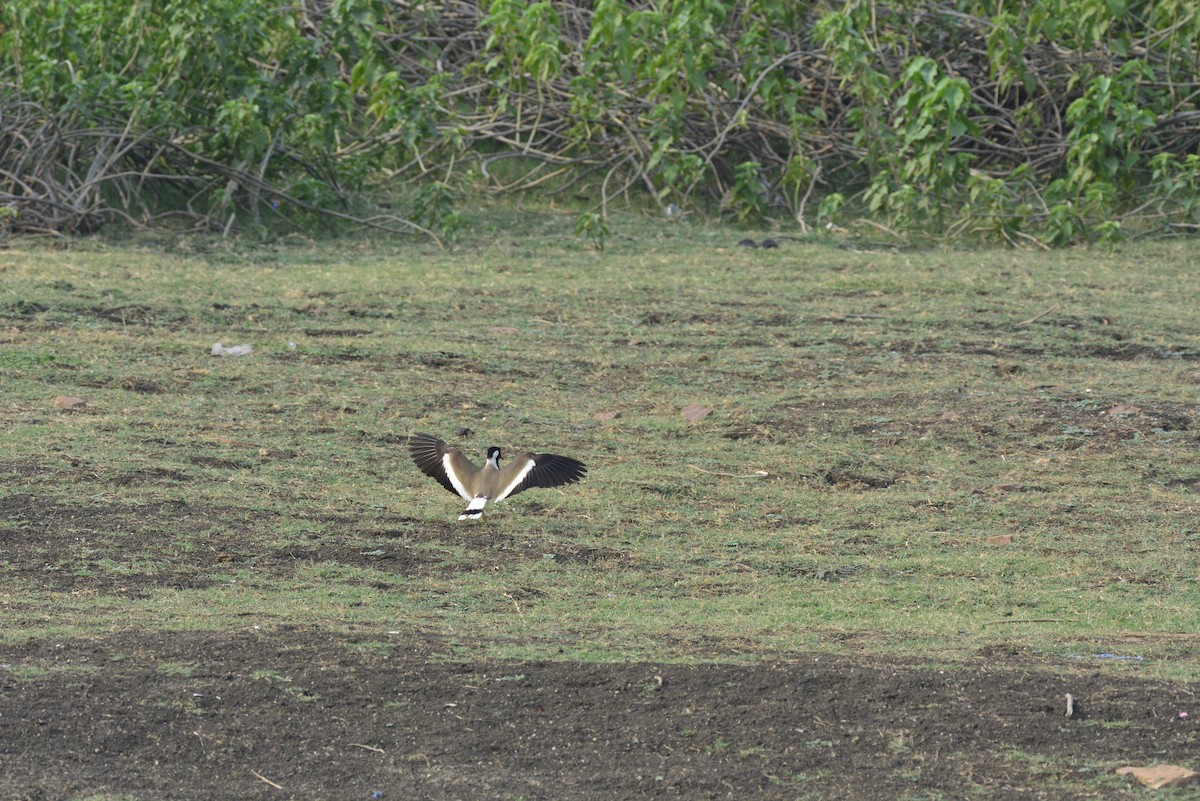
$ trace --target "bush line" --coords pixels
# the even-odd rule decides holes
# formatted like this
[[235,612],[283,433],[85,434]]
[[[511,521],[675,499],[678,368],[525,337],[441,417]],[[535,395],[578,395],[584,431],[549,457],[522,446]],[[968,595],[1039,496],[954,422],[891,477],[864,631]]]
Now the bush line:
[[444,238],[460,224],[456,208],[465,191],[552,191],[588,199],[576,230],[602,243],[613,203],[657,203],[665,214],[721,214],[742,222],[792,221],[801,232],[862,219],[899,237],[960,236],[1039,245],[1118,239],[1133,233],[1188,233],[1200,228],[1200,15],[1193,3],[1066,0],[1032,3],[797,3],[792,0],[601,0],[585,3],[514,0],[450,4],[371,0],[168,0],[153,5],[127,0],[7,0],[0,13],[0,197],[0,228],[85,233],[116,217],[135,225],[186,224],[224,231],[346,221]]

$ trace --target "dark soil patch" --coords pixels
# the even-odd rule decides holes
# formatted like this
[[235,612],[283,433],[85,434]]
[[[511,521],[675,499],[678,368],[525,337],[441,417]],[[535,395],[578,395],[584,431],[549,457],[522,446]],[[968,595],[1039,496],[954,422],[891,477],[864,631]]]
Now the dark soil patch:
[[403,546],[395,546],[389,543],[382,547],[365,549],[361,546],[341,546],[297,547],[281,549],[255,561],[256,568],[263,571],[282,570],[286,572],[294,571],[298,566],[334,563],[341,565],[370,568],[377,571],[406,576],[416,576],[440,573],[445,574],[461,572],[455,565],[440,558],[437,553]]
[[149,483],[172,482],[186,482],[191,480],[191,476],[177,469],[169,468],[150,467],[141,469],[122,472],[111,481],[118,486],[129,486]]
[[194,455],[188,458],[191,463],[198,466],[207,467],[218,469],[229,469],[231,470],[250,469],[254,466],[248,462],[234,460],[218,457],[203,455]]
[[[930,404],[904,396],[856,399],[823,398],[820,402],[796,399],[722,436],[733,440],[759,435],[785,440],[794,435],[806,436],[813,431],[845,431],[864,438],[877,448],[889,448],[905,440],[933,434],[948,441],[959,440],[975,448],[984,442],[995,448],[1016,444],[1064,450],[1085,440],[1093,447],[1119,447],[1123,441],[1169,432],[1190,431],[1196,426],[1197,405],[1162,401],[1130,401],[1118,396],[1100,397],[1075,393],[1030,392],[982,402],[954,396],[944,398],[942,406],[921,418],[904,418],[895,414],[897,409]],[[835,475],[831,469],[829,483],[878,485],[874,479],[866,481],[859,477]]]
[[121,380],[119,386],[129,391],[141,394],[158,394],[165,391],[162,385],[155,381],[148,379],[132,377]]
[[19,299],[3,304],[0,308],[0,317],[12,319],[28,319],[47,310],[49,307],[44,304],[23,299]]
[[[271,544],[281,518],[270,512],[174,502],[75,506],[20,492],[0,499],[0,518],[13,524],[0,542],[0,561],[6,563],[7,580],[52,591],[80,591],[150,598],[156,589],[211,586],[229,571],[249,569],[264,577],[290,577],[299,569],[319,564],[359,567],[404,577],[492,571],[509,564],[550,559],[558,562],[602,566],[626,563],[628,556],[616,549],[575,544],[569,531],[547,531],[537,538],[521,538],[483,526],[458,524],[451,513],[444,523],[395,518],[388,527],[367,526],[343,516],[313,513],[304,517],[326,529],[285,548]],[[153,468],[119,475],[114,483],[121,486],[143,482],[188,482],[189,476],[173,470]],[[438,547],[452,542],[454,550]],[[528,504],[535,515],[538,505]]]
[[1156,359],[1177,359],[1193,361],[1200,357],[1200,353],[1185,346],[1179,346],[1169,345],[1164,347],[1134,343],[1116,345],[1092,345],[1080,347],[1074,355],[1084,357],[1117,360]]
[[306,328],[303,333],[307,336],[312,338],[327,337],[363,337],[372,335],[374,332],[368,329],[352,328],[342,328],[320,329]]
[[[143,799],[285,798],[402,799],[790,799],[803,796],[854,800],[922,796],[1046,799],[1126,797],[1125,781],[1111,775],[1115,765],[1194,761],[1197,721],[1178,719],[1179,709],[1196,709],[1200,687],[1059,671],[1027,664],[1025,654],[992,654],[971,665],[933,666],[821,656],[751,666],[478,662],[446,663],[431,658],[443,645],[414,631],[348,639],[317,631],[293,630],[274,633],[121,633],[93,641],[40,641],[0,648],[0,796],[30,801],[99,795]],[[1065,693],[1075,697],[1076,719],[1065,718]]]
[[893,477],[869,474],[840,466],[830,468],[824,475],[825,482],[836,487],[860,487],[872,489],[885,489],[895,484],[897,479]]
[[1182,487],[1191,491],[1200,491],[1200,476],[1191,476],[1183,478],[1170,478],[1163,481],[1164,486],[1171,487]]
[[[53,591],[81,591],[127,594],[144,597],[155,587],[201,587],[213,584],[212,574],[231,543],[214,532],[224,526],[245,530],[240,524],[230,522],[237,511],[165,502],[128,506],[118,505],[68,506],[34,495],[16,494],[0,498],[0,518],[13,524],[0,543],[0,557],[5,561],[8,580]],[[148,476],[144,472],[120,474],[117,484],[134,483]],[[184,476],[170,476],[170,480],[186,480]],[[168,477],[153,471],[153,478]]]
[[[415,521],[404,528],[360,529],[359,534],[380,538],[379,543],[368,555],[375,560],[375,567],[390,560],[406,561],[405,557],[398,556],[396,551],[409,549],[416,544],[454,543],[470,553],[470,563],[439,563],[433,572],[491,571],[502,566],[520,562],[550,560],[566,564],[606,565],[625,564],[630,560],[628,554],[614,548],[589,546],[571,542],[571,532],[547,532],[536,538],[524,538],[500,531],[492,531],[484,525],[464,525],[452,520],[443,522]],[[537,504],[527,504],[536,510]]]

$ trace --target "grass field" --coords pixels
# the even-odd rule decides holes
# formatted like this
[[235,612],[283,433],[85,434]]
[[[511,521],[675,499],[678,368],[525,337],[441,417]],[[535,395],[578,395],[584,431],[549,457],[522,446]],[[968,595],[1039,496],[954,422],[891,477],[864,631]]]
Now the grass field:
[[[831,239],[781,240],[778,249],[739,247],[744,231],[623,218],[603,253],[570,236],[572,217],[541,208],[476,211],[473,238],[446,252],[420,242],[298,239],[266,245],[199,239],[9,243],[0,253],[0,559],[5,579],[0,592],[0,796],[105,801],[329,796],[593,800],[656,797],[1064,799],[1143,796],[1113,770],[1129,761],[1188,761],[1200,712],[1200,453],[1195,401],[1200,381],[1200,277],[1190,241],[1051,253],[899,249]],[[488,508],[480,523],[456,523],[463,504],[409,462],[403,438],[418,430],[444,436],[482,460],[488,445],[566,453],[589,464],[587,480],[559,490],[536,490]],[[252,346],[246,356],[211,355],[216,343]],[[1065,692],[1085,711],[1062,717]],[[1196,799],[1182,788],[1158,796]]]
[[[1200,282],[1194,243],[1127,245],[1110,252],[908,251],[823,240],[783,240],[777,250],[736,246],[744,232],[625,219],[602,253],[571,237],[571,218],[544,211],[490,209],[478,236],[446,252],[417,242],[299,241],[253,246],[207,239],[10,245],[0,252],[1,555],[6,646],[184,632],[233,637],[300,626],[350,637],[359,652],[387,656],[418,635],[430,660],[553,660],[574,662],[749,663],[812,655],[917,660],[932,667],[993,661],[1175,681],[1200,679],[1199,334]],[[587,480],[562,490],[536,490],[487,509],[481,523],[456,523],[464,503],[415,470],[402,445],[413,431],[428,431],[461,445],[480,462],[488,445],[567,453],[589,464]],[[211,356],[215,343],[253,346],[248,356]],[[6,666],[25,679],[49,668],[37,661]],[[86,405],[58,410],[55,396],[79,396]]]

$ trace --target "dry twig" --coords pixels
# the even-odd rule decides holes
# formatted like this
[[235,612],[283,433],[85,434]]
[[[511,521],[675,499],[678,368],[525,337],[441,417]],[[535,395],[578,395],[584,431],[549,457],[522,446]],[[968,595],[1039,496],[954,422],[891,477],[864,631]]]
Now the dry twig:
[[741,478],[748,478],[755,479],[769,477],[768,471],[758,470],[751,474],[736,474],[710,471],[699,467],[695,465],[688,465],[692,469],[705,474],[724,477]]
[[253,769],[249,770],[255,777],[276,789],[283,790],[284,788],[280,785],[272,781]]

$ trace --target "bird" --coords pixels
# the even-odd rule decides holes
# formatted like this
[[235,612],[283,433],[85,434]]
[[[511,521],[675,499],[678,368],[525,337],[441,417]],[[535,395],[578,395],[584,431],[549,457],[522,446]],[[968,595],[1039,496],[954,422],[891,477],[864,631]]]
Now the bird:
[[481,517],[485,505],[489,502],[496,503],[528,489],[557,487],[577,482],[586,475],[587,467],[575,458],[554,454],[526,452],[520,454],[504,467],[500,466],[501,448],[494,446],[487,448],[487,465],[478,468],[456,447],[435,436],[425,433],[417,433],[407,438],[411,457],[422,473],[437,480],[444,488],[468,501],[468,507],[458,516],[458,520],[475,520]]

